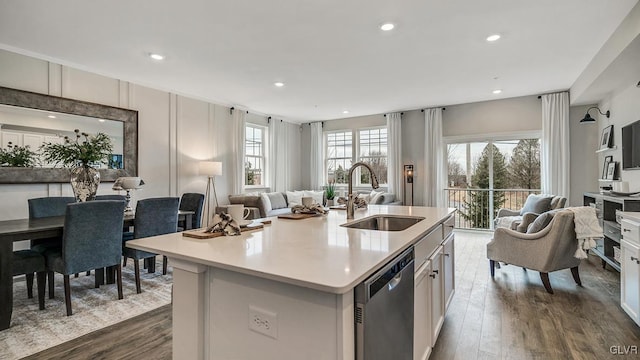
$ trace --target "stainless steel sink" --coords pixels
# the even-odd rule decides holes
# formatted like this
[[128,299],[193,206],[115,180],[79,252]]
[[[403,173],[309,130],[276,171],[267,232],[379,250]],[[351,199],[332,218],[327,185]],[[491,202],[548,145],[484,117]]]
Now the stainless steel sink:
[[424,219],[424,217],[393,215],[374,215],[368,217],[340,225],[341,226],[349,228],[370,230],[387,231],[402,231],[416,224]]

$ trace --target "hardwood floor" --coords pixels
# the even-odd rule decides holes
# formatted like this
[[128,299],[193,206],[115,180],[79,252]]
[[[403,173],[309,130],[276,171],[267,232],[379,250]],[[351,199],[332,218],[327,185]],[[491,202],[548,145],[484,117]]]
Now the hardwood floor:
[[[579,266],[583,287],[576,286],[569,269],[549,274],[555,294],[551,295],[546,292],[537,272],[524,270],[515,266],[504,266],[496,271],[495,279],[491,280],[485,246],[492,234],[484,233],[456,232],[456,292],[430,360],[465,359],[635,359],[638,355],[616,356],[609,351],[612,346],[640,345],[640,328],[620,309],[620,292],[619,273],[611,269],[603,270],[597,257],[593,256]],[[33,355],[27,359],[104,359],[137,358],[171,359],[171,306],[166,306],[159,309]]]

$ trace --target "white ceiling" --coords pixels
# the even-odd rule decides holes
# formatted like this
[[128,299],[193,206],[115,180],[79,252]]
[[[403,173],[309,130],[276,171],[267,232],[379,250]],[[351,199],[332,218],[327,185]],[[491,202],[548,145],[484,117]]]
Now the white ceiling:
[[[50,1],[46,0],[1,1],[0,6],[0,47],[105,75],[225,105],[234,106],[292,121],[323,120],[519,96],[568,89],[638,0],[270,0],[91,0]],[[394,22],[397,28],[390,32],[382,32],[378,27],[385,22]],[[146,56],[152,52],[164,54],[167,60],[156,62]],[[503,35],[495,44],[484,39],[493,32]],[[273,85],[277,80],[286,83],[281,89]],[[491,93],[497,88],[504,90],[499,96]]]

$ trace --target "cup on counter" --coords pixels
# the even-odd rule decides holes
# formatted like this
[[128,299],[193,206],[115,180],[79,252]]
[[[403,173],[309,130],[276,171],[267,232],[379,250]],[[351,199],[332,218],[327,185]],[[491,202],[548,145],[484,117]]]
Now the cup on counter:
[[239,221],[246,219],[248,217],[250,213],[250,209],[246,208],[246,210],[243,204],[230,204],[232,205],[227,205],[227,211],[228,213],[234,220]]
[[309,208],[313,203],[313,198],[311,197],[302,197],[301,200],[303,206]]

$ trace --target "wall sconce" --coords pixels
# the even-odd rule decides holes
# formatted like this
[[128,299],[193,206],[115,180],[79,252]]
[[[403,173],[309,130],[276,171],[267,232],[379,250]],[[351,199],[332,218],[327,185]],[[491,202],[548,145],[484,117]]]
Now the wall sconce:
[[605,115],[608,118],[610,118],[610,111],[606,111],[606,113],[603,113],[598,107],[594,106],[595,107],[590,107],[582,120],[580,120],[580,123],[591,123],[596,122],[596,120],[590,116],[589,111],[592,109],[597,109],[598,111],[601,115]]
[[404,196],[403,202],[406,206],[407,204],[407,184],[410,184],[411,194],[410,202],[410,206],[413,206],[413,190],[414,166],[412,165],[404,165],[404,176],[405,180],[403,186],[404,184],[403,198]]

